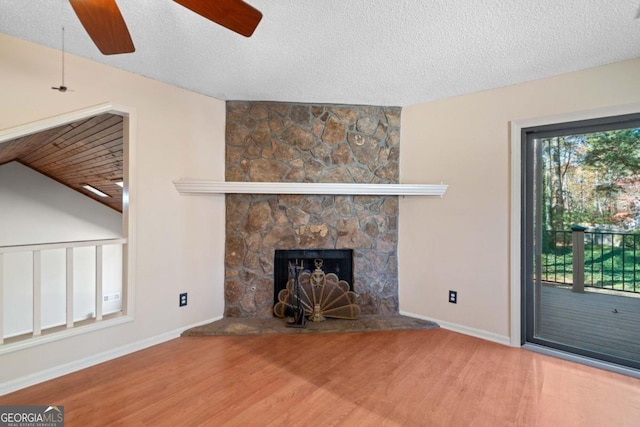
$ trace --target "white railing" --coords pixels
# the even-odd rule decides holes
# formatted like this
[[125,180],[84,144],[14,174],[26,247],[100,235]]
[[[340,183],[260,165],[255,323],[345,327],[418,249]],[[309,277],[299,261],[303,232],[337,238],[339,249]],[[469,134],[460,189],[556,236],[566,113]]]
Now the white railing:
[[[102,321],[105,314],[103,302],[111,296],[118,296],[119,303],[115,311],[120,313],[125,309],[126,293],[125,264],[123,258],[124,246],[128,242],[126,238],[39,244],[0,247],[0,307],[3,311],[0,315],[0,346],[9,337],[17,335],[28,338],[41,336],[44,330],[56,328],[71,329],[80,321],[90,319],[96,322]],[[46,265],[52,265],[51,269],[59,271],[58,276],[64,276],[64,290],[59,289],[53,300],[53,309],[59,311],[64,309],[66,320],[49,320],[43,326],[43,289],[47,289],[50,298],[52,290],[52,274],[43,275],[43,253],[51,255],[55,250],[64,250],[64,256]],[[8,258],[20,253],[30,255],[31,265],[27,267],[28,262],[17,262],[10,267],[13,275],[23,278],[21,284],[31,279],[31,289],[25,289],[13,282],[12,293],[20,292],[19,301],[13,301],[7,298],[5,286],[7,282],[16,279],[6,274],[9,265]],[[12,319],[12,316],[24,318],[24,313],[32,313],[32,318],[28,330],[23,330],[18,333],[5,333],[7,317],[9,322],[20,323],[20,319]],[[80,298],[79,293],[87,294],[87,286],[93,285],[90,293],[94,295],[95,300],[90,302],[90,313],[79,315],[75,309],[79,307],[75,300]],[[94,261],[87,262],[86,256],[78,262],[74,262],[79,248],[95,249]],[[79,269],[92,272],[92,280],[83,280],[82,287],[74,280],[74,276],[79,276]],[[105,246],[113,255],[109,259],[119,258],[115,262],[109,261],[109,270],[106,281],[114,283],[105,283]],[[111,294],[105,294],[105,285],[112,290]],[[114,285],[119,290],[113,294]],[[30,299],[28,305],[25,299]],[[114,312],[113,307],[109,314]]]

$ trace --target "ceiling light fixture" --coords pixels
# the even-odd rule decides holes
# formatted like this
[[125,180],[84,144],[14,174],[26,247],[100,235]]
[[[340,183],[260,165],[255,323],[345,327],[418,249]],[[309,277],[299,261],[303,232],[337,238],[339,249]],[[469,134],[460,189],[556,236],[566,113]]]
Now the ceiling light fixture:
[[109,195],[87,184],[82,185],[83,188],[101,197],[107,198],[105,197],[110,197]]

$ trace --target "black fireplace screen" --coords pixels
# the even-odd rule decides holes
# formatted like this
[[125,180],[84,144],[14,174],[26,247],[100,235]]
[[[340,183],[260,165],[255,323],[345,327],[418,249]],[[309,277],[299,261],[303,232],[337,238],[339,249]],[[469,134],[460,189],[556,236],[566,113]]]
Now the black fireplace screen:
[[278,302],[278,295],[281,290],[286,288],[288,277],[288,268],[289,262],[299,265],[301,262],[304,267],[303,271],[313,272],[315,268],[314,261],[317,259],[322,259],[322,269],[326,274],[335,273],[339,279],[348,282],[350,286],[350,290],[353,291],[353,249],[324,249],[320,250],[310,249],[305,250],[276,250],[274,261],[274,304]]

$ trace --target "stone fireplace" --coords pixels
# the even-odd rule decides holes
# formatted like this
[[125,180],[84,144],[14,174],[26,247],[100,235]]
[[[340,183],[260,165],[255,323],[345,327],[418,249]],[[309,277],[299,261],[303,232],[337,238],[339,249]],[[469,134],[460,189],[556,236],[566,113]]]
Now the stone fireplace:
[[[225,317],[271,317],[274,300],[274,259],[276,250],[310,250],[345,249],[353,251],[353,287],[363,314],[398,314],[397,240],[398,220],[398,196],[368,196],[228,194],[226,198],[225,291]],[[388,107],[320,105],[258,102],[227,102],[226,181],[263,182],[398,183],[399,172],[400,108]]]

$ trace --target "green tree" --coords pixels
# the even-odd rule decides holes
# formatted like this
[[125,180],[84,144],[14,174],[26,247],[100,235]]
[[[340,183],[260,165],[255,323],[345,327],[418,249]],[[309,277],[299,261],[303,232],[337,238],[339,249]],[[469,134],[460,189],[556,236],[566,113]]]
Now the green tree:
[[636,215],[635,202],[639,194],[633,183],[640,182],[640,128],[635,128],[547,138],[542,140],[543,218],[543,229],[563,230],[573,223],[590,224],[614,224]]
[[618,182],[623,178],[640,174],[640,128],[593,133],[586,136],[586,149],[583,161],[584,165],[590,166],[602,172],[602,181],[597,185],[596,190],[610,195],[618,192],[620,188]]
[[568,186],[571,175],[579,159],[579,155],[584,143],[584,137],[580,134],[570,136],[561,136],[548,138],[543,140],[543,188],[543,215],[546,229],[563,230],[571,217],[571,206],[569,202]]
[[631,212],[619,212],[618,200],[624,190],[625,183],[628,178],[640,175],[640,129],[636,128],[593,133],[588,135],[586,139],[586,150],[583,160],[583,164],[595,171],[597,179],[594,186],[594,197],[601,223],[616,223],[616,218],[628,217]]

